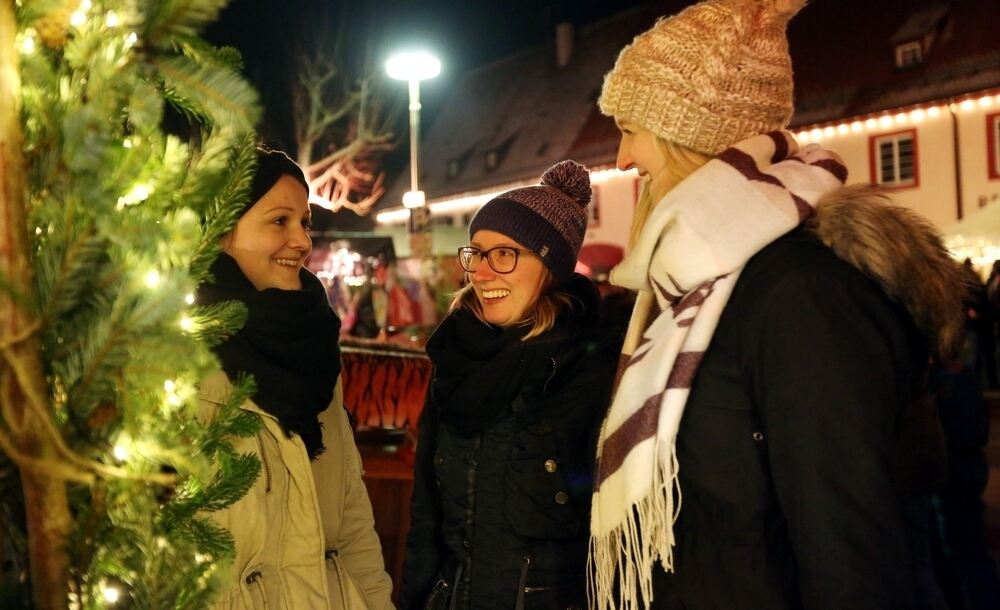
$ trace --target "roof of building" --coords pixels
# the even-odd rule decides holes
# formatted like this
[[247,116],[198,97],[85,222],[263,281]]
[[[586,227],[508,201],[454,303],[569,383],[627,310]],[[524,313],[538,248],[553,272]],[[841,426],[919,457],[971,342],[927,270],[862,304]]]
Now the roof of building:
[[[555,42],[533,47],[463,75],[421,141],[421,185],[429,201],[537,178],[549,165],[570,157],[591,167],[614,163],[619,134],[612,121],[598,112],[596,102],[604,75],[612,66],[621,48],[663,14],[672,14],[693,2],[661,0],[634,8],[579,30],[568,66],[556,66]],[[1000,3],[996,0],[879,0],[839,0],[835,2],[812,2],[792,22],[788,32],[796,81],[796,110],[791,126],[808,125],[931,101],[1000,86],[1000,37],[995,34],[1000,18]],[[896,68],[895,45],[916,41],[924,45],[922,62],[907,68]],[[395,207],[408,187],[407,169],[386,193],[378,207]],[[489,168],[485,160],[493,151],[497,166]]]

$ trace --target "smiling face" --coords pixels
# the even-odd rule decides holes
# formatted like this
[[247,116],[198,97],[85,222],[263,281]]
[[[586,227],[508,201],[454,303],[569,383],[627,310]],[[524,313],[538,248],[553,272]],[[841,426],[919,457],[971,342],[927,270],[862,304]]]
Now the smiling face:
[[288,290],[298,290],[302,288],[299,272],[311,250],[312,244],[308,231],[311,220],[307,191],[298,180],[283,174],[270,190],[266,193],[241,217],[232,231],[223,240],[223,250],[235,259],[243,273],[258,290],[273,288]]
[[655,135],[645,128],[631,121],[616,119],[616,124],[622,134],[617,157],[617,168],[623,172],[636,167],[640,176],[647,179],[655,180],[667,168],[667,159]]
[[524,248],[521,244],[500,233],[484,229],[476,232],[470,244],[484,251],[500,246],[506,246],[521,250],[515,269],[511,273],[497,274],[489,265],[485,259],[481,260],[475,270],[467,273],[481,307],[483,316],[489,323],[503,327],[512,326],[524,320],[542,291],[546,274],[545,268],[538,256]]

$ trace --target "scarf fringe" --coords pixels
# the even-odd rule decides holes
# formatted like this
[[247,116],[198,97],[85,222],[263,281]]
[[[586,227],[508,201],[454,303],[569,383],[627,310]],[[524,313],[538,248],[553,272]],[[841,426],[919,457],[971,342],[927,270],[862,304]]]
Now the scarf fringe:
[[682,497],[677,475],[679,466],[674,442],[670,442],[670,466],[658,459],[654,474],[654,484],[650,494],[635,504],[624,522],[605,535],[590,537],[587,571],[588,607],[600,610],[631,610],[651,606],[653,601],[652,580],[649,576],[660,562],[666,571],[673,571],[673,547],[675,543],[673,529],[681,508]]

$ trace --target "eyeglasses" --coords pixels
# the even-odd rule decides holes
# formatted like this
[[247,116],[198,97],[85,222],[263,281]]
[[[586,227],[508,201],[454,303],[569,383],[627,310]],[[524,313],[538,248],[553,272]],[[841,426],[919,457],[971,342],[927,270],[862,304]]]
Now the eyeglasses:
[[493,271],[500,274],[511,273],[516,267],[520,253],[530,251],[506,246],[499,246],[484,251],[474,246],[466,246],[458,249],[458,257],[461,267],[467,272],[474,272],[484,258]]

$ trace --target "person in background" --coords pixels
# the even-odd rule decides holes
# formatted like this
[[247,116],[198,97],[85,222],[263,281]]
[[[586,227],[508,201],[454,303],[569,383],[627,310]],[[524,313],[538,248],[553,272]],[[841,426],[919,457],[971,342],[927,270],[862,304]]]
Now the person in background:
[[834,153],[813,144],[802,149],[785,129],[792,112],[793,74],[784,30],[805,0],[707,0],[661,20],[623,49],[604,82],[598,105],[622,131],[617,163],[620,170],[636,169],[645,183],[634,218],[631,249],[610,281],[638,292],[624,348],[621,378],[600,436],[591,523],[592,601],[598,608],[806,610],[901,610],[915,607],[916,576],[897,489],[896,452],[912,401],[921,391],[929,351],[950,357],[962,339],[961,276],[933,228],[913,212],[891,204],[869,185],[843,188],[847,170]]
[[258,149],[258,167],[252,183],[249,204],[230,233],[223,238],[223,252],[210,268],[214,279],[198,288],[197,302],[202,305],[235,300],[245,304],[249,316],[241,330],[214,347],[222,368],[201,381],[198,398],[206,412],[221,406],[232,391],[232,381],[245,373],[253,376],[256,391],[241,408],[258,416],[263,425],[255,437],[236,439],[236,452],[254,454],[261,462],[261,472],[252,488],[238,502],[209,515],[233,534],[236,550],[230,585],[214,607],[221,609],[350,610],[383,610],[391,608],[391,583],[384,565],[370,505],[361,476],[361,462],[342,402],[338,337],[340,323],[329,304],[322,283],[302,266],[310,252],[308,186],[301,169],[283,152]]
[[597,428],[607,406],[618,346],[602,335],[597,291],[588,279],[572,272],[586,229],[591,189],[586,168],[566,160],[545,171],[540,185],[511,190],[494,198],[478,211],[470,226],[470,244],[459,249],[459,261],[469,281],[454,297],[450,311],[425,346],[435,368],[420,424],[415,466],[412,514],[400,602],[403,609],[432,608],[545,610],[584,607],[590,495]]
[[963,261],[963,270],[965,274],[967,289],[965,302],[967,341],[971,342],[972,365],[977,375],[981,377],[990,389],[1000,389],[997,375],[996,360],[996,344],[994,330],[996,318],[994,310],[988,295],[988,283],[984,285],[978,273],[974,268],[971,259],[967,258]]

